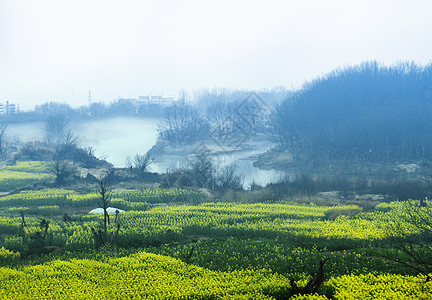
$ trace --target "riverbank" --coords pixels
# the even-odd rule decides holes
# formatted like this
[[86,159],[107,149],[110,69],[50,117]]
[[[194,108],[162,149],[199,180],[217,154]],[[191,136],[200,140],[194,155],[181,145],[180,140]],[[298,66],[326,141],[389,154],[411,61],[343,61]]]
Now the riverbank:
[[340,160],[329,160],[325,159],[319,160],[303,159],[295,158],[288,150],[284,150],[274,147],[259,155],[253,165],[258,168],[266,170],[277,170],[297,174],[306,174],[335,176],[352,177],[361,177],[373,179],[381,179],[385,178],[389,180],[393,180],[398,178],[415,179],[420,179],[429,178],[432,171],[432,162],[426,160],[422,161],[404,162],[393,161],[385,162],[377,162],[352,159]]
[[285,171],[281,170],[255,168],[254,163],[260,155],[274,147],[275,145],[267,136],[263,135],[246,140],[237,147],[223,147],[210,138],[193,144],[171,145],[165,141],[159,139],[148,153],[155,158],[151,168],[153,172],[163,173],[169,170],[183,168],[188,168],[196,156],[205,151],[212,160],[216,171],[232,163],[236,163],[238,167],[238,173],[242,176],[244,183],[244,187],[248,189],[252,184],[265,185],[277,181],[284,176]]

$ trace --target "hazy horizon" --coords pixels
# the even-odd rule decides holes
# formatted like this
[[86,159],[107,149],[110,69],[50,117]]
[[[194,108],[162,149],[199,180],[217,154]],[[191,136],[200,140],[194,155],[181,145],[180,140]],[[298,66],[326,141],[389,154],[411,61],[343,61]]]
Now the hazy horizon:
[[432,28],[432,20],[429,16],[432,6],[430,1],[398,1],[303,1],[299,2],[275,1],[181,1],[64,1],[44,0],[38,1],[22,0],[16,1],[0,0],[0,102],[9,101],[20,104],[24,110],[39,104],[51,101],[67,103],[75,107],[87,104],[89,89],[93,100],[108,103],[120,97],[126,98],[147,95],[177,95],[182,88],[190,92],[201,88],[268,89],[278,86],[297,89],[305,82],[338,68],[370,60],[391,64],[404,60],[425,64],[431,62],[432,43],[428,37]]

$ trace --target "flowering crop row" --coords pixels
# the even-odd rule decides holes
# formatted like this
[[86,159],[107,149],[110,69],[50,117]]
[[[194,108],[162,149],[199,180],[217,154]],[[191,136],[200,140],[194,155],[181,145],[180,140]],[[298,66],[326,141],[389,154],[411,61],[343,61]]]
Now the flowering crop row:
[[23,172],[32,173],[49,173],[50,171],[50,162],[42,161],[19,161],[14,164],[15,165],[9,166],[5,166],[0,168],[0,171],[6,170]]
[[264,270],[258,271],[244,271],[222,272],[212,271],[192,265],[188,265],[178,260],[163,256],[145,253],[140,253],[127,257],[112,259],[106,262],[85,259],[64,261],[58,260],[40,265],[24,267],[19,269],[0,268],[0,299],[7,299],[273,299],[270,295],[286,291],[289,283],[285,277]]
[[[27,191],[23,191],[17,194],[9,195],[0,198],[0,207],[36,206],[53,206],[51,205],[74,207],[97,207],[98,200],[99,195],[96,192],[84,194],[80,194],[72,190],[62,189],[42,189],[44,190]],[[116,206],[121,209],[138,210],[149,209],[149,203],[184,202],[188,199],[196,200],[204,198],[201,194],[196,192],[174,188],[166,189],[152,188],[154,189],[116,191],[111,193],[113,205],[118,205]],[[34,179],[34,176],[42,176],[39,174],[24,173]],[[6,171],[10,173],[15,171]]]
[[8,191],[20,187],[32,185],[36,183],[45,182],[51,181],[53,179],[53,175],[42,173],[32,173],[16,171],[6,170],[2,170],[0,173],[0,191]]
[[[0,299],[166,299],[274,299],[289,295],[289,278],[265,269],[253,270],[214,271],[193,265],[188,265],[174,258],[141,252],[130,256],[119,258],[109,258],[104,261],[88,259],[79,259],[57,260],[37,265],[20,267],[20,269],[0,267]],[[407,276],[390,274],[368,275],[348,275],[330,278],[324,286],[334,288],[334,299],[432,299],[432,283],[424,276]],[[324,295],[295,296],[291,299],[327,299]],[[305,276],[299,283],[307,282]]]
[[[357,240],[367,243],[374,240],[379,240],[385,237],[385,226],[393,212],[384,213],[380,212],[374,213],[373,217],[367,214],[356,217],[340,217],[333,220],[328,220],[324,218],[327,207],[299,205],[290,203],[284,204],[259,204],[205,203],[198,205],[175,205],[154,207],[145,211],[132,211],[120,214],[121,229],[119,234],[118,241],[124,247],[144,247],[150,245],[178,241],[186,236],[255,238],[276,239],[327,239],[333,243],[343,240],[355,242]],[[97,194],[80,195],[66,190],[43,190],[35,192],[26,192],[1,198],[0,202],[13,202],[23,207],[24,203],[41,207],[33,212],[45,212],[47,216],[61,211],[61,206],[68,202],[73,207],[95,205],[97,201]],[[91,228],[97,228],[101,223],[103,216],[93,215],[76,216],[74,223],[65,223],[61,216],[51,217],[50,221],[49,238],[50,243],[61,246],[74,247],[74,243],[92,245],[92,237]],[[11,235],[16,235],[21,229],[21,219],[18,214],[14,218],[6,217],[0,217],[0,228],[5,236],[5,245],[9,243]],[[27,211],[26,218],[28,225],[24,230],[31,231],[32,225],[36,228],[40,219],[36,216],[29,216]],[[116,198],[112,202],[121,209],[122,199]],[[128,202],[132,205],[146,205],[145,202]],[[110,230],[114,230],[116,224],[112,224]],[[15,244],[13,237],[11,244]]]

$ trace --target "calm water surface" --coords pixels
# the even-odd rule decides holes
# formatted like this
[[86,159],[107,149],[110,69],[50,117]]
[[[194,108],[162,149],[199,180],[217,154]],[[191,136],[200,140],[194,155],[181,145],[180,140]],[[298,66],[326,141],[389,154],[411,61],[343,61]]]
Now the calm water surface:
[[[95,150],[96,157],[103,157],[117,167],[125,167],[128,156],[131,157],[137,154],[145,154],[156,143],[157,137],[157,126],[160,120],[156,119],[144,119],[119,117],[101,120],[89,121],[73,124],[72,128],[74,133],[79,136],[81,146],[92,146]],[[246,188],[254,182],[258,184],[263,185],[276,181],[284,175],[282,172],[273,170],[261,170],[252,166],[258,154],[264,152],[273,146],[271,143],[264,143],[253,150],[243,151],[236,151],[228,155],[218,155],[215,162],[217,166],[221,167],[234,162],[238,162],[239,172],[244,177],[244,184]],[[42,140],[43,132],[43,123],[28,123],[26,124],[10,124],[7,130],[8,137],[11,142],[18,139],[25,142],[37,140]],[[169,169],[181,167],[187,167],[188,162],[184,156],[165,155],[160,157],[156,157],[155,161],[151,166],[151,170],[154,172],[162,173]]]

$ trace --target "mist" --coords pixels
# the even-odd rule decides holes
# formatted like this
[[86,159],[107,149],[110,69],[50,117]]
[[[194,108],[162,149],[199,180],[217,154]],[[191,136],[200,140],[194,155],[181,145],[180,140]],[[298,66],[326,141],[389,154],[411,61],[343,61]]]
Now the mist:
[[1,101],[9,100],[28,110],[44,102],[63,102],[75,107],[88,104],[88,90],[92,91],[93,101],[109,103],[121,97],[126,98],[148,95],[176,96],[181,89],[192,91],[207,87],[258,90],[282,86],[297,89],[305,82],[329,72],[338,66],[353,65],[369,60],[376,60],[390,65],[404,59],[426,65],[429,61],[432,45],[428,38],[432,23],[428,13],[432,9],[430,1],[416,1],[410,6],[404,1],[365,1],[354,3],[343,1],[310,1],[300,2],[272,1],[264,3],[257,1],[186,1],[182,2],[136,1],[74,1],[69,3],[47,0],[35,1],[0,1],[0,71]]
[[[5,152],[5,162],[27,159],[56,160],[56,153],[62,153],[62,159],[72,160],[88,168],[97,167],[96,159],[119,169],[133,168],[133,160],[145,155],[150,163],[145,170],[161,176],[181,176],[173,181],[189,179],[182,184],[213,189],[217,182],[217,176],[227,172],[236,178],[242,188],[250,189],[254,186],[265,186],[283,181],[291,182],[309,175],[312,185],[320,186],[317,191],[326,192],[345,180],[353,181],[353,191],[368,190],[360,182],[372,180],[378,185],[413,181],[397,196],[420,195],[424,198],[428,193],[422,182],[429,169],[432,150],[430,143],[430,101],[431,66],[402,61],[393,65],[385,65],[376,61],[368,61],[357,65],[341,67],[304,84],[298,90],[279,87],[270,90],[202,89],[190,93],[183,91],[176,97],[148,95],[131,98],[121,98],[109,104],[93,101],[88,105],[74,108],[66,104],[51,102],[38,105],[33,111],[10,113],[2,117],[3,123],[7,125],[8,148]],[[413,183],[416,190],[408,188]],[[333,179],[323,179],[330,175]]]

